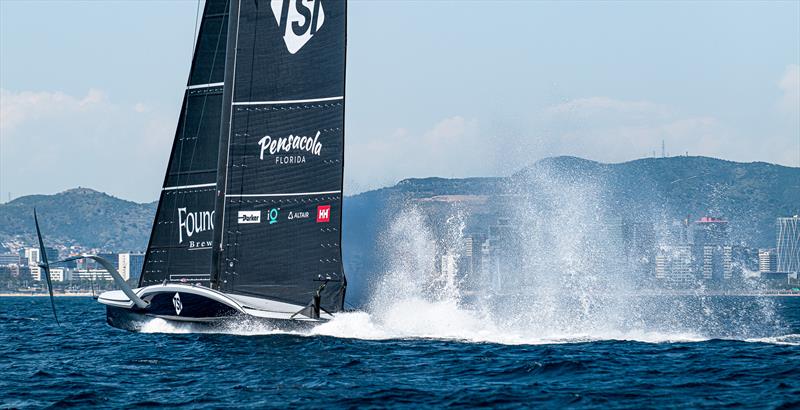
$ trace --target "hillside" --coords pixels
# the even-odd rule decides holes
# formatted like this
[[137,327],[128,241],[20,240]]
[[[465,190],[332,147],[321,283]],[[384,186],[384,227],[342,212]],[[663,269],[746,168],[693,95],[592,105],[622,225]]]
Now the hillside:
[[[577,210],[590,209],[596,223],[623,217],[665,225],[689,216],[713,215],[731,221],[731,238],[737,243],[755,247],[773,247],[775,239],[775,217],[800,213],[800,169],[764,163],[740,163],[704,157],[647,158],[618,164],[605,164],[573,157],[555,157],[542,160],[506,178],[471,178],[461,179],[427,178],[403,180],[394,186],[345,197],[344,251],[346,261],[357,261],[359,265],[376,267],[380,258],[375,246],[381,231],[406,207],[415,203],[433,214],[445,212],[456,204],[470,213],[467,229],[477,229],[502,217],[513,217],[520,207],[533,209],[560,208]],[[155,210],[155,203],[138,204],[85,188],[77,188],[53,195],[36,195],[21,197],[0,206],[0,241],[6,242],[16,238],[28,244],[36,243],[31,213],[34,206],[39,210],[43,230],[50,243],[112,250],[145,249]]]
[[61,245],[66,246],[78,245],[88,248],[95,248],[112,251],[131,250],[145,250],[157,203],[141,204],[124,200],[86,188],[76,188],[52,195],[33,195],[21,197],[0,206],[0,241],[6,242],[16,239],[30,245],[36,242],[35,229],[32,212],[35,207],[39,216],[41,228],[49,246]]

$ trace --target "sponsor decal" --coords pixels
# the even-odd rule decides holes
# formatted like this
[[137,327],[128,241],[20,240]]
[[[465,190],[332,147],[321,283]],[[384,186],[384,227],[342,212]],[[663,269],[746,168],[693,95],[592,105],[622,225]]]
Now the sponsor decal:
[[290,54],[294,54],[304,46],[322,26],[325,20],[325,16],[321,0],[271,0],[270,5],[279,28],[283,33],[283,37],[286,47]]
[[321,155],[322,143],[318,140],[321,133],[319,130],[313,138],[307,136],[293,135],[286,137],[274,138],[268,135],[259,140],[260,152],[260,160],[264,160],[266,154],[274,157],[275,164],[283,165],[286,164],[298,164],[306,162],[306,154],[311,154],[317,156]]
[[179,316],[182,310],[182,303],[180,298],[179,293],[176,293],[172,299],[176,314],[177,315]]
[[329,205],[319,205],[317,208],[317,217],[316,222],[319,223],[326,223],[330,221],[330,210],[331,206]]
[[309,218],[310,214],[310,212],[306,211],[297,211],[293,212],[289,212],[288,216],[288,220],[300,219],[304,219]]
[[278,222],[279,208],[273,208],[269,210],[268,215],[269,224],[274,224]]
[[178,208],[179,244],[183,243],[184,237],[189,238],[193,235],[203,232],[213,230],[214,226],[213,224],[215,211],[200,211],[190,212],[185,208]]
[[247,224],[260,223],[260,218],[261,214],[260,211],[238,211],[238,224]]

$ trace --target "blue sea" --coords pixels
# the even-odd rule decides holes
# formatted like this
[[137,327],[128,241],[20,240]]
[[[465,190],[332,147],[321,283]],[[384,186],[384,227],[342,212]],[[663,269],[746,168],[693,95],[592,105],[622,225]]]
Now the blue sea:
[[[626,316],[618,323],[609,315],[583,317],[574,321],[602,319],[613,324],[583,322],[584,332],[561,324],[549,327],[518,320],[496,321],[450,304],[410,301],[378,319],[375,312],[349,313],[308,332],[290,333],[252,326],[234,327],[222,333],[202,333],[155,320],[142,335],[114,329],[106,325],[104,308],[90,298],[57,298],[62,326],[55,325],[47,297],[0,297],[0,408],[94,407],[251,408],[408,408],[475,407],[508,408],[531,407],[562,408],[800,408],[800,297],[728,297],[668,298],[652,306],[682,306],[679,310],[661,309],[666,315],[647,327],[648,319]],[[636,310],[643,302],[632,302],[628,310]],[[695,314],[706,318],[700,321],[687,317]],[[671,317],[679,311],[690,315]]]

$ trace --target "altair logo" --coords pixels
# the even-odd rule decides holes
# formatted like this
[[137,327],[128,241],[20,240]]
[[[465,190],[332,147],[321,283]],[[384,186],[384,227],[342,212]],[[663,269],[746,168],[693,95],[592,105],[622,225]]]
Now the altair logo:
[[271,0],[271,7],[279,29],[283,30],[283,38],[289,53],[294,54],[301,49],[322,26],[325,18],[324,11],[320,0]]
[[310,214],[309,212],[305,211],[297,211],[293,212],[289,212],[287,220],[300,219],[304,219],[309,218]]

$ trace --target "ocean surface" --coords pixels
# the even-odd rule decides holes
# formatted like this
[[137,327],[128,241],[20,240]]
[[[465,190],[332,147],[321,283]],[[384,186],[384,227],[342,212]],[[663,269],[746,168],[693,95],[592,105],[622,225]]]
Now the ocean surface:
[[[179,328],[155,320],[142,335],[119,330],[106,326],[104,308],[90,298],[57,298],[62,326],[54,324],[47,297],[2,297],[0,307],[0,408],[90,407],[253,408],[364,408],[517,407],[622,408],[689,407],[800,408],[800,297],[727,297],[679,298],[658,302],[664,305],[698,305],[702,316],[725,311],[718,321],[700,321],[701,328],[674,326],[675,330],[588,326],[587,331],[560,335],[528,332],[517,322],[487,323],[490,319],[451,304],[412,302],[381,321],[369,313],[349,313],[305,333],[286,333],[266,328],[234,326],[222,333],[193,333],[197,329]],[[716,326],[728,320],[731,326]]]

